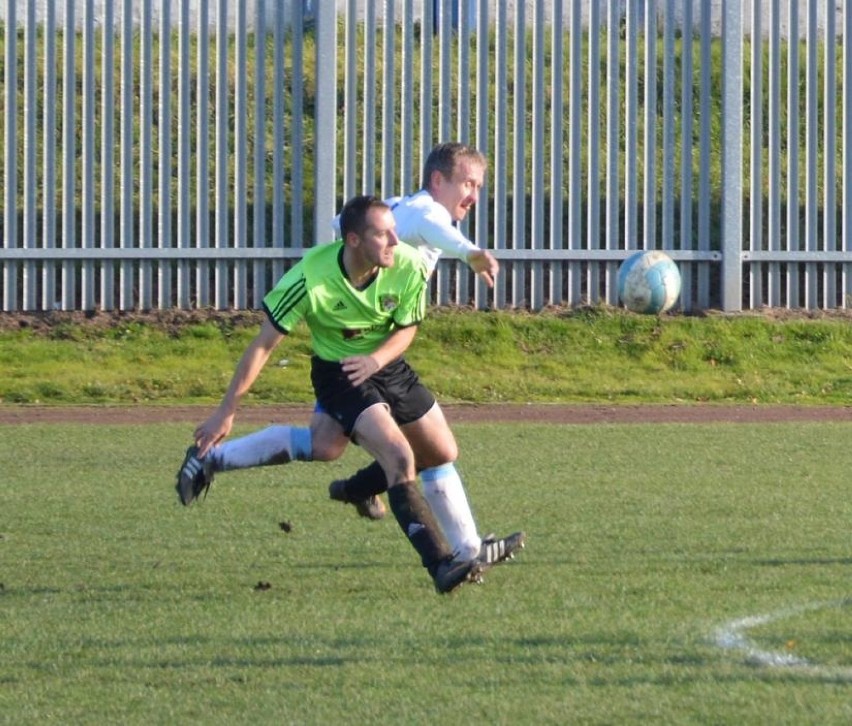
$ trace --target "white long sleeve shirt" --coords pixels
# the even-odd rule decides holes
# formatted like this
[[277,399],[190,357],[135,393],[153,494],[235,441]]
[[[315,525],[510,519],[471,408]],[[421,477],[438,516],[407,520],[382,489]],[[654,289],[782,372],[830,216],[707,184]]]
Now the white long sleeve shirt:
[[[434,270],[440,257],[444,253],[464,261],[470,252],[478,249],[476,245],[465,237],[455,225],[449,212],[445,207],[435,201],[427,191],[422,190],[414,194],[403,197],[394,197],[384,201],[391,208],[396,224],[396,233],[402,241],[420,250],[425,261],[430,275]],[[332,221],[336,236],[340,236],[339,216]]]

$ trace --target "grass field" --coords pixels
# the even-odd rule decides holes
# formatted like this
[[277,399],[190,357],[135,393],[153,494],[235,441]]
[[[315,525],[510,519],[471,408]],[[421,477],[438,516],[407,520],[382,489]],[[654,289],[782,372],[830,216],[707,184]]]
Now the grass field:
[[357,448],[334,464],[301,464],[220,475],[205,502],[184,510],[171,488],[189,431],[185,425],[117,426],[32,425],[0,428],[0,633],[0,723],[588,724],[653,723],[845,724],[852,721],[852,507],[848,486],[850,424],[750,425],[458,425],[462,470],[481,528],[505,533],[521,527],[528,531],[528,547],[515,561],[491,570],[482,586],[466,586],[450,597],[438,596],[394,522],[360,521],[351,509],[327,500],[326,482],[365,461]]

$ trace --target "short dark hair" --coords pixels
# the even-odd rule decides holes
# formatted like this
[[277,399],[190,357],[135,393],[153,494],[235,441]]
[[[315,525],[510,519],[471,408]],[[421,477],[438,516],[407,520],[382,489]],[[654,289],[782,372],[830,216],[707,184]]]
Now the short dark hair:
[[430,185],[432,176],[435,171],[439,171],[448,180],[452,175],[457,162],[461,158],[467,158],[481,164],[483,168],[487,167],[487,161],[483,153],[471,146],[457,142],[447,142],[435,146],[429,154],[424,165],[422,179],[422,189],[428,189]]
[[344,241],[350,231],[360,236],[366,228],[366,218],[369,210],[375,208],[389,209],[388,205],[375,195],[358,195],[346,202],[340,215],[340,226],[341,236]]

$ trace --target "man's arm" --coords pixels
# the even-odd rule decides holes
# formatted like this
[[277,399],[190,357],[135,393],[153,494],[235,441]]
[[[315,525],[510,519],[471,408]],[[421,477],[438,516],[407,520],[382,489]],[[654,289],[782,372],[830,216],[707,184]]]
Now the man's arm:
[[203,458],[207,452],[230,432],[238,405],[243,396],[248,392],[267,361],[271,353],[285,336],[266,318],[258,334],[246,349],[237,366],[223,400],[211,416],[203,423],[196,428],[194,436],[199,449],[198,458]]
[[413,325],[395,330],[376,351],[369,355],[347,357],[341,361],[342,369],[348,376],[350,383],[354,386],[358,386],[389,363],[402,355],[414,340],[417,330],[417,326]]
[[451,256],[465,261],[477,275],[481,277],[489,287],[494,287],[494,279],[499,271],[499,263],[492,253],[487,250],[479,248],[471,241],[467,239],[457,227],[453,225],[447,212],[447,219],[443,219],[443,211],[437,212],[432,210],[423,217],[419,225],[419,234],[429,245]]

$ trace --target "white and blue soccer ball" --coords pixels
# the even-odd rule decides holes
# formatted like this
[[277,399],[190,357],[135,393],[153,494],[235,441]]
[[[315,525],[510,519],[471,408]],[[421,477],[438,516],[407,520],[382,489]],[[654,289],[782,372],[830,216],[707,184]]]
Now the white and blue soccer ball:
[[618,272],[618,291],[619,299],[626,308],[634,312],[649,314],[661,314],[672,308],[677,301],[681,291],[681,275],[675,262],[664,252],[657,250],[639,251],[627,258],[621,265]]

